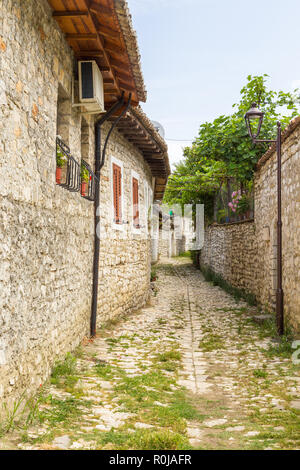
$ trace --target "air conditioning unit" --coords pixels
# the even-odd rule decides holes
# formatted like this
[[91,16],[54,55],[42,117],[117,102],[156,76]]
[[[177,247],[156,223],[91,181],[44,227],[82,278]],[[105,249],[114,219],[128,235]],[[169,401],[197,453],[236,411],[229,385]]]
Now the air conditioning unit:
[[85,107],[88,113],[92,114],[96,114],[105,112],[104,99],[104,95],[103,78],[96,61],[92,60],[88,60],[84,61],[78,61],[79,71],[79,99],[80,103]]

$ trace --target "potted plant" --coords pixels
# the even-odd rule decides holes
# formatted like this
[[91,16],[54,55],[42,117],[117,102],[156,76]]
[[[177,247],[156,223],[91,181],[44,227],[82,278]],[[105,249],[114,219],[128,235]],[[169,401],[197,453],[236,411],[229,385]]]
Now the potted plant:
[[65,165],[67,160],[61,149],[59,145],[57,143],[56,158],[56,182],[57,184],[61,184],[62,174],[62,169]]
[[89,181],[89,173],[87,169],[84,165],[85,164],[81,163],[81,194],[82,196],[86,196],[88,183]]

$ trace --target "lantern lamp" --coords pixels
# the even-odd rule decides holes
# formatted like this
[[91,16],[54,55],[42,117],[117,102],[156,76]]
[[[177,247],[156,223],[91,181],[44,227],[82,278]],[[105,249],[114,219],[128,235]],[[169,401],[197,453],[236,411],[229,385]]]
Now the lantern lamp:
[[264,113],[259,110],[256,103],[252,103],[250,110],[245,114],[245,119],[248,131],[251,138],[254,142],[257,139],[260,133],[263,121]]

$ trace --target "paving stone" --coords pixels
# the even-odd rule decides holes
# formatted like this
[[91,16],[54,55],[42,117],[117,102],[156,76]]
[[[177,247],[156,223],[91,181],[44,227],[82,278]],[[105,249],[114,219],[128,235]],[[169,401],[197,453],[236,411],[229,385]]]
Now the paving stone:
[[245,430],[245,426],[237,426],[233,427],[230,427],[226,428],[226,431],[229,432],[240,432]]
[[291,402],[290,403],[290,407],[294,409],[300,410],[300,400],[295,400]]
[[226,423],[227,421],[227,419],[211,419],[213,420],[208,420],[203,422],[203,425],[207,427],[211,427],[220,426]]
[[64,435],[56,438],[53,440],[52,445],[62,450],[66,450],[70,448],[71,442],[70,438],[68,435]]
[[153,425],[145,423],[144,423],[139,422],[135,423],[135,428],[138,429],[150,429],[154,427]]
[[[235,315],[230,309],[250,308],[243,302],[237,302],[219,288],[203,281],[201,274],[192,267],[187,260],[165,260],[179,271],[179,277],[160,274],[157,294],[150,309],[144,308],[115,325],[107,334],[100,335],[84,348],[84,354],[78,364],[83,373],[78,384],[84,395],[81,399],[94,401],[90,409],[84,409],[79,421],[76,437],[66,429],[69,434],[54,439],[50,448],[95,449],[98,444],[92,439],[87,442],[81,438],[96,429],[99,433],[122,427],[129,420],[134,428],[127,429],[130,434],[142,430],[161,429],[159,418],[156,424],[143,423],[137,413],[129,413],[119,404],[121,396],[126,396],[126,389],[119,393],[116,387],[126,376],[130,378],[147,374],[151,371],[153,360],[157,365],[157,354],[173,348],[175,343],[183,358],[178,373],[164,370],[162,365],[161,372],[173,381],[168,392],[168,405],[157,394],[154,404],[161,407],[171,405],[174,392],[183,387],[191,403],[195,403],[200,414],[206,416],[205,421],[186,420],[187,436],[192,446],[203,448],[210,445],[210,438],[215,445],[224,429],[235,434],[223,441],[225,448],[235,448],[243,438],[243,446],[247,437],[254,437],[265,431],[284,431],[283,427],[261,427],[254,431],[244,431],[252,425],[249,416],[258,408],[262,414],[274,411],[274,407],[282,410],[299,409],[300,405],[295,384],[300,384],[300,379],[294,371],[291,377],[279,375],[277,368],[290,368],[290,359],[275,358],[270,360],[262,353],[261,348],[269,349],[270,339],[260,340],[257,327],[246,322],[252,315]],[[260,369],[265,365],[270,383],[286,393],[290,393],[290,403],[280,399],[270,387],[266,393],[263,379],[253,381],[253,370]],[[97,360],[114,368],[113,377],[106,380],[98,376],[88,375],[94,371]],[[221,337],[222,347],[206,351],[198,345],[213,335]],[[55,398],[63,400],[73,396],[52,384],[49,393]],[[154,384],[150,383],[144,387],[146,400],[154,392],[158,392]],[[21,442],[18,448],[41,449],[42,444],[31,445]],[[108,336],[119,341],[110,347],[105,340]],[[39,429],[33,428],[28,431],[34,436],[39,436]],[[240,336],[238,333],[242,319],[246,320]],[[42,434],[48,431],[43,423]],[[166,321],[166,325],[161,324],[161,317]],[[249,446],[254,441],[249,439]],[[120,341],[120,336],[126,337]],[[120,375],[116,367],[121,370]]]

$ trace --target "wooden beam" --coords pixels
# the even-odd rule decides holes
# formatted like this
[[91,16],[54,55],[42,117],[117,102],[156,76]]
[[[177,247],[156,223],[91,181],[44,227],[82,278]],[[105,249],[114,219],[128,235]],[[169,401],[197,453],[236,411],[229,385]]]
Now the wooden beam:
[[111,57],[109,60],[110,64],[115,68],[119,68],[124,70],[128,70],[129,66],[128,64],[119,60],[115,59]]
[[107,95],[115,95],[117,94],[117,90],[116,88],[112,88],[106,89],[104,87],[104,94]]
[[89,15],[88,11],[54,11],[53,13],[53,17],[58,18],[73,18],[82,17],[86,17]]
[[[126,52],[124,48],[117,45],[106,40],[105,39],[104,45],[105,49],[109,52],[115,54],[119,54],[123,55]],[[102,33],[100,32],[99,32],[100,34]]]
[[118,71],[115,73],[117,74],[117,78],[125,82],[130,82],[131,84],[132,80],[132,77],[129,75],[125,73]]
[[103,82],[105,85],[108,84],[114,84],[115,82],[113,78],[103,78]]
[[133,143],[139,146],[143,146],[148,143],[146,142],[148,141],[145,141],[137,139],[131,138],[133,139],[126,139],[131,143]]
[[114,30],[113,29],[106,26],[99,25],[97,29],[98,33],[103,36],[111,38],[119,39],[120,38],[120,34],[118,31]]
[[136,91],[136,88],[126,83],[119,81],[119,83],[120,89],[124,89],[125,87],[125,89],[133,92]]
[[144,156],[148,158],[150,158],[156,160],[164,159],[163,155],[159,154],[151,153],[153,154],[149,155],[145,152],[144,151]]
[[166,180],[165,178],[158,178],[156,182],[157,185],[165,185],[167,181]]
[[153,149],[157,148],[154,146],[154,144],[149,143],[145,142],[141,142],[140,145],[141,148],[149,149],[153,148]]
[[66,38],[72,40],[96,40],[97,38],[97,34],[93,34],[89,33],[85,34],[72,34],[74,33],[70,34],[68,33],[67,35],[66,33]]
[[110,8],[102,6],[97,3],[93,1],[92,1],[90,5],[89,6],[90,11],[91,11],[94,13],[106,15],[112,15],[112,11]]
[[139,127],[139,126],[133,124],[132,126],[130,123],[121,123],[121,121],[118,125],[119,128],[123,130],[121,131],[132,131],[141,129]]
[[135,133],[129,131],[124,133],[123,132],[124,137],[129,138],[133,138],[137,136],[142,136],[143,138],[144,134],[143,133],[137,130],[138,131],[133,132]]
[[87,57],[103,57],[103,51],[99,50],[81,50],[76,53],[76,56]]
[[138,136],[136,137],[128,138],[129,141],[142,142],[147,142],[147,143],[151,140],[147,137]]

